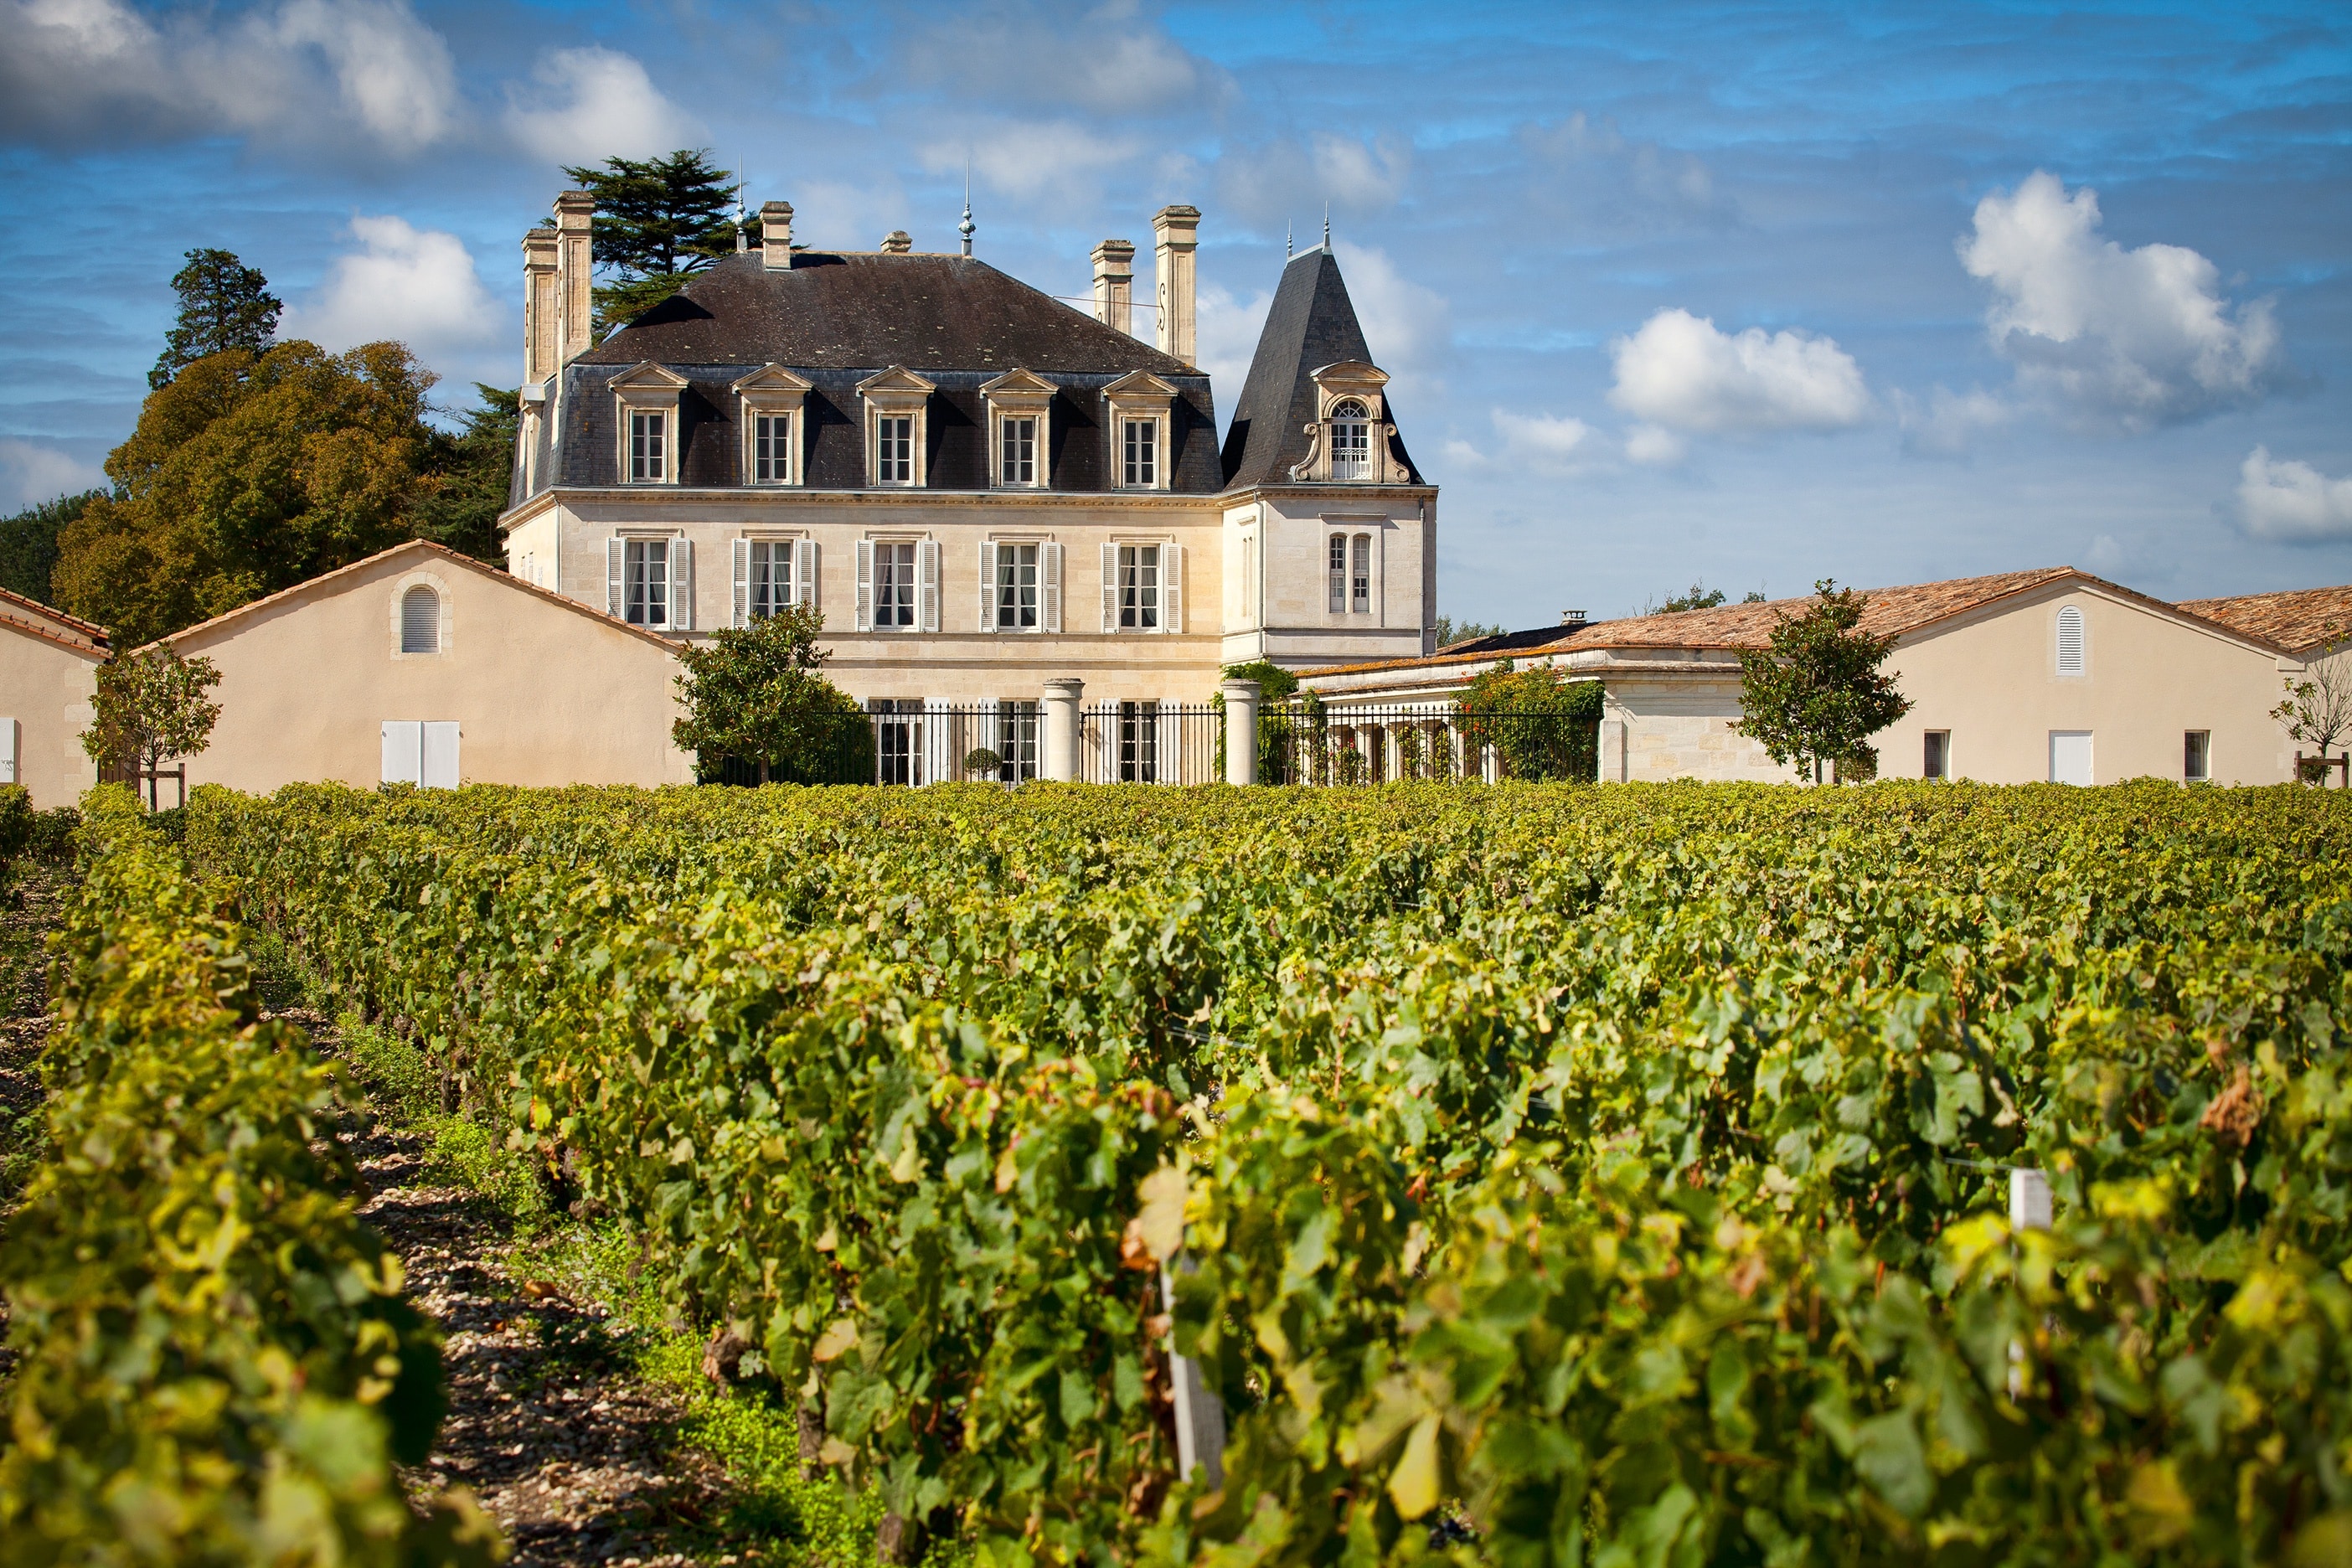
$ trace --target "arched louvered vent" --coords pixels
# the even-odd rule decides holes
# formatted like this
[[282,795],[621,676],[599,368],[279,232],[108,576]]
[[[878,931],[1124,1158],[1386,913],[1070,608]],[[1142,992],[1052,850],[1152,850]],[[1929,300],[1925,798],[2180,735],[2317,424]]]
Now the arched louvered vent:
[[440,597],[433,588],[420,584],[408,589],[403,596],[401,607],[401,651],[405,654],[428,654],[440,652]]
[[2059,610],[2057,620],[2057,673],[2063,677],[2085,675],[2087,666],[2085,624],[2082,610],[2070,605]]

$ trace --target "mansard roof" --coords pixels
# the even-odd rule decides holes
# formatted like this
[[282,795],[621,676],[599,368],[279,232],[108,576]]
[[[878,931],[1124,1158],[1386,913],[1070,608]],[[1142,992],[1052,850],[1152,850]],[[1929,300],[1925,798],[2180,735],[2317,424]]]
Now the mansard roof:
[[975,258],[956,255],[804,252],[794,252],[792,268],[770,270],[756,251],[724,258],[689,280],[678,294],[638,316],[574,363],[625,366],[649,360],[669,364],[780,364],[801,370],[875,369],[900,364],[919,369],[1007,371],[1018,365],[1034,372],[1118,375],[1141,369],[1167,376],[1198,376],[1201,372]]
[[[1286,483],[1290,468],[1308,458],[1310,447],[1305,426],[1318,418],[1316,371],[1353,363],[1370,366],[1373,361],[1335,258],[1327,247],[1318,247],[1294,258],[1284,270],[1223,446],[1223,461],[1227,489]],[[1396,457],[1412,468],[1400,437],[1393,446]]]

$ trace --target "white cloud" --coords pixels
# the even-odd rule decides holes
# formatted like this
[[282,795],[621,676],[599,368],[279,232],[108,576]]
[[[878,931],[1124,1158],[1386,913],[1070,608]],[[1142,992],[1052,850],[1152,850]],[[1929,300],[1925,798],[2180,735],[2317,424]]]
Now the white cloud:
[[1412,151],[1410,140],[1389,134],[1367,140],[1318,132],[1307,143],[1293,140],[1229,147],[1217,161],[1218,204],[1244,222],[1276,226],[1293,221],[1300,245],[1315,244],[1326,204],[1343,216],[1375,213],[1393,205],[1402,195],[1412,171]]
[[[1212,386],[1219,391],[1227,416],[1239,397],[1272,301],[1271,292],[1259,290],[1244,302],[1223,287],[1201,286],[1196,293],[1195,325],[1197,363],[1212,378]],[[1150,312],[1137,312],[1137,327],[1148,341],[1156,328]]]
[[1590,466],[1601,453],[1601,444],[1594,428],[1575,416],[1543,414],[1525,415],[1496,407],[1489,415],[1507,453],[1524,466],[1556,472],[1577,472]]
[[1145,19],[1137,0],[1119,0],[1082,9],[998,0],[900,29],[901,52],[897,75],[919,86],[948,89],[958,100],[981,99],[1034,109],[1040,104],[1066,104],[1107,116],[1131,117],[1170,110],[1192,113],[1231,93],[1230,80],[1220,68],[1186,49],[1160,27]]
[[921,154],[922,167],[933,174],[959,174],[970,155],[975,178],[992,189],[1031,205],[1060,196],[1065,204],[1087,201],[1098,176],[1128,163],[1145,149],[1138,138],[1106,133],[1102,128],[1067,121],[1047,122],[1000,122],[971,134],[949,138],[926,146]]
[[1789,330],[1768,335],[1759,327],[1728,336],[1708,321],[1678,308],[1659,310],[1636,332],[1611,343],[1616,380],[1610,401],[1641,418],[1671,430],[1715,434],[1749,434],[1781,430],[1832,431],[1861,424],[1871,413],[1871,397],[1856,363],[1832,340]]
[[1446,439],[1441,449],[1441,455],[1448,462],[1461,468],[1481,468],[1488,465],[1489,460],[1486,454],[1469,441],[1457,437]]
[[1976,207],[1973,233],[1958,241],[1959,257],[1969,274],[1990,283],[1997,295],[1986,320],[1994,344],[2016,363],[2021,381],[2062,398],[2086,415],[2136,428],[2177,422],[2260,401],[2287,375],[2277,326],[2266,300],[2234,308],[2219,291],[2219,271],[2206,257],[2185,247],[2154,243],[2127,250],[2101,237],[2097,195],[2086,186],[2069,196],[2058,177],[2038,171],[2011,193],[1994,191]]
[[1629,461],[1643,466],[1668,467],[1680,463],[1687,454],[1687,444],[1682,437],[1657,426],[1645,424],[1633,426],[1624,439],[1624,453]]
[[2316,542],[2352,538],[2352,478],[2331,479],[2302,460],[2273,460],[2265,446],[2257,446],[2243,460],[2238,491],[2240,516],[2247,531],[2259,539],[2286,542]]
[[398,340],[436,371],[498,378],[508,313],[482,285],[471,256],[454,234],[416,228],[396,216],[354,216],[349,229],[362,248],[337,258],[318,290],[289,310],[281,336],[307,338],[336,352],[367,342]]
[[350,138],[402,155],[444,141],[458,128],[460,106],[448,47],[402,0],[296,0],[222,21],[209,8],[166,12],[158,22],[120,0],[0,0],[0,126],[46,141],[120,140],[140,136],[241,133],[312,147]]
[[1528,196],[1550,216],[1586,239],[1603,234],[1636,234],[1697,224],[1715,226],[1732,220],[1731,205],[1718,195],[1707,166],[1696,157],[1623,137],[1612,121],[1577,112],[1561,121],[1521,126],[1516,134],[1533,176]]
[[596,47],[551,50],[534,67],[532,87],[509,87],[505,123],[512,138],[530,154],[556,164],[591,163],[611,156],[646,157],[696,143],[701,134],[697,123],[656,89],[641,63],[629,55]]
[[0,513],[10,513],[63,496],[105,486],[103,470],[55,448],[16,438],[0,438]]
[[2007,426],[2019,412],[2013,402],[1979,388],[1956,394],[1939,384],[1924,402],[1899,389],[1892,395],[1906,452],[1939,457],[1964,457],[1979,435]]
[[1443,369],[1452,353],[1451,306],[1445,297],[1404,275],[1383,250],[1341,241],[1334,247],[1372,360],[1395,379],[1390,392],[1408,397],[1436,391],[1433,378]]

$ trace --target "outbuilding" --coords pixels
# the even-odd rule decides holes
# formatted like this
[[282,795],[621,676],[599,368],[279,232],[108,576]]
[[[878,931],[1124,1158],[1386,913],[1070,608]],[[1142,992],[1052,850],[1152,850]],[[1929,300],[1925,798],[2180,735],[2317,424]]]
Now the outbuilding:
[[0,782],[23,784],[39,810],[73,805],[97,780],[96,767],[81,746],[81,737],[93,721],[97,668],[110,655],[107,630],[15,594],[0,591]]

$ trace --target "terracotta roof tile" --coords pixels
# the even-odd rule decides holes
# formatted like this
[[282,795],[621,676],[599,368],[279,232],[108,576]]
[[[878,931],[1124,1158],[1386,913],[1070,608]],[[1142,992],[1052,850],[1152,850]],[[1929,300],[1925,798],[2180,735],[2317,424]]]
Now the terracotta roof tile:
[[2239,632],[2270,641],[2292,652],[2302,653],[2352,635],[2352,585],[2183,601],[2180,609]]

